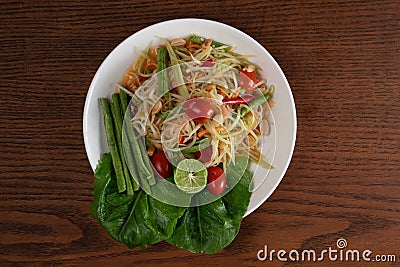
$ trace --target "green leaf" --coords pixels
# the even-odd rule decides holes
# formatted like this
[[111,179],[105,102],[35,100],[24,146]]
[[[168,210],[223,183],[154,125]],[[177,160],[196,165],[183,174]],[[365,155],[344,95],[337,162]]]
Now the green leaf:
[[235,158],[235,163],[230,162],[226,169],[227,182],[228,186],[233,187],[240,181],[243,174],[244,174],[244,170],[247,170],[248,163],[249,159],[248,156],[241,156]]
[[177,246],[188,250],[192,252],[197,252],[214,253],[220,250],[229,244],[234,239],[237,234],[239,229],[240,221],[236,221],[229,217],[229,214],[224,205],[223,201],[220,199],[204,206],[188,208],[182,217],[179,221],[175,230],[168,242]]
[[96,169],[93,194],[94,199],[91,205],[91,213],[107,232],[115,239],[126,244],[130,248],[138,246],[145,247],[149,244],[153,244],[161,241],[171,236],[174,228],[178,219],[182,215],[185,210],[184,208],[176,207],[162,203],[149,196],[142,190],[136,191],[132,197],[125,194],[119,194],[116,182],[115,174],[113,168],[111,156],[107,153],[103,155]]
[[[245,174],[235,187],[224,197],[206,205],[189,208],[185,211],[184,215],[179,219],[173,234],[167,241],[170,243],[193,252],[201,252],[211,254],[219,251],[231,243],[234,239],[239,231],[242,218],[247,209],[251,194],[248,189],[252,178],[251,174],[245,169]],[[207,195],[205,191],[199,194],[200,200]]]
[[252,178],[252,174],[246,169],[241,179],[231,191],[226,195],[222,199],[231,217],[235,218],[237,220],[241,220],[247,210],[250,200],[251,194]]

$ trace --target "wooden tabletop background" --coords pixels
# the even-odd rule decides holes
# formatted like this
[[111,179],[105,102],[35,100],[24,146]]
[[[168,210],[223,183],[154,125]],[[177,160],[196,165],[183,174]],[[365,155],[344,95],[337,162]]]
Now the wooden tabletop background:
[[[0,124],[0,266],[53,265],[77,266],[218,266],[343,265],[347,263],[326,260],[322,263],[267,261],[257,261],[257,252],[267,245],[269,249],[299,250],[336,248],[338,238],[346,238],[349,249],[371,250],[374,255],[396,254],[397,262],[385,262],[384,266],[400,266],[400,71],[400,1],[252,1],[120,1],[65,1],[1,1],[0,6]],[[274,56],[284,71],[293,91],[297,109],[298,127],[296,146],[289,169],[276,191],[260,208],[244,219],[238,236],[226,249],[213,255],[194,254],[165,243],[150,246],[145,250],[128,248],[109,237],[89,214],[93,178],[93,173],[86,156],[82,132],[82,117],[85,98],[90,83],[98,67],[112,49],[129,35],[147,26],[166,20],[185,17],[212,19],[236,27],[256,39]],[[378,263],[352,262],[346,266],[374,266]]]

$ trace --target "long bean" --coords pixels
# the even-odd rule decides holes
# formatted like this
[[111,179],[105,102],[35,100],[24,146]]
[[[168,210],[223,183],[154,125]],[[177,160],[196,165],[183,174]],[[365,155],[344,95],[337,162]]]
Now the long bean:
[[200,151],[210,146],[211,144],[210,140],[208,138],[200,141],[199,144],[182,150],[180,151],[184,154],[186,154],[193,153],[199,151]]
[[127,132],[128,141],[129,141],[136,164],[138,171],[139,177],[141,178],[145,177],[149,182],[150,185],[155,184],[155,178],[150,163],[149,158],[144,147],[143,143],[139,141],[133,128],[128,117],[125,117],[125,129]]
[[[133,190],[136,191],[140,189],[139,185],[138,184],[138,180],[133,161],[129,160],[127,160],[131,158],[130,156],[126,161],[127,166],[129,171],[130,177],[132,180]],[[128,108],[128,98],[126,92],[122,90],[120,90],[120,95],[119,93],[121,105],[121,113],[123,119]],[[128,140],[126,135],[126,131],[124,130],[123,129],[122,133],[124,137],[123,140]],[[124,142],[122,148],[129,149],[131,148],[128,146],[124,146]]]
[[[136,184],[138,188],[139,187],[139,183],[141,184],[143,189],[148,193],[150,193],[150,187],[147,178],[146,178],[141,177],[147,175],[142,173],[144,172],[138,167],[135,166],[134,159],[139,155],[135,155],[134,150],[132,146],[132,144],[130,144],[129,138],[127,132],[128,132],[127,127],[130,127],[125,123],[130,123],[126,121],[125,121],[123,133],[123,147],[124,145],[126,155],[128,168],[129,168],[131,172],[130,173],[135,182],[134,185]],[[144,179],[139,179],[139,178],[143,178]],[[137,191],[136,189],[133,190]],[[141,157],[141,155],[138,156]]]
[[158,113],[156,116],[159,118],[165,119],[169,116],[170,112],[171,111],[167,111],[163,113]]
[[112,116],[109,103],[107,98],[100,98],[100,103],[103,111],[104,117],[104,121],[107,139],[108,144],[113,164],[115,170],[118,190],[120,193],[126,191],[126,186],[123,169],[121,159],[119,155],[117,143],[115,137],[114,127],[113,122]]
[[241,117],[245,116],[245,115],[253,109],[266,102],[266,101],[272,96],[268,93],[259,97],[248,103],[248,108],[242,109],[240,113]]
[[189,93],[186,86],[183,78],[182,71],[179,64],[180,63],[169,41],[163,38],[159,38],[165,43],[167,49],[170,60],[173,67],[172,71],[174,72],[177,85],[178,85],[178,91],[181,96],[185,99],[189,98]]
[[121,109],[122,118],[124,118],[128,105],[128,98],[126,92],[122,90],[120,90],[119,97],[120,95]]
[[156,182],[153,171],[152,170],[151,164],[144,145],[140,140],[137,142],[140,150],[140,155],[142,156],[144,164],[145,165],[147,170],[149,170],[150,174],[151,175],[147,176],[148,180],[150,185],[154,185]]
[[157,53],[157,68],[158,88],[159,96],[161,97],[169,91],[168,81],[168,77],[166,69],[167,67],[167,51],[164,47],[159,47]]
[[124,156],[123,152],[122,139],[122,121],[120,103],[119,94],[115,93],[112,96],[111,111],[114,121],[116,138],[118,150],[122,164],[124,176],[125,182],[126,180],[126,185],[127,195],[132,196],[133,194],[133,189],[131,180]]
[[[196,35],[192,35],[189,39],[190,42],[201,45],[205,42],[206,38],[200,37]],[[229,50],[229,48],[228,46],[222,43],[212,40],[211,45],[211,46],[218,47],[227,46],[227,47],[223,49],[225,52]]]

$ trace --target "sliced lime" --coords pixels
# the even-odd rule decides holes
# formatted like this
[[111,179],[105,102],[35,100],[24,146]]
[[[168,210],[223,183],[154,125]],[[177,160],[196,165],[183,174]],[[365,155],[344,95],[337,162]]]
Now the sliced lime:
[[177,187],[181,190],[185,192],[194,194],[199,192],[205,188],[207,184],[207,170],[205,166],[200,161],[193,159],[184,159],[178,163],[177,167],[174,174],[174,180]]

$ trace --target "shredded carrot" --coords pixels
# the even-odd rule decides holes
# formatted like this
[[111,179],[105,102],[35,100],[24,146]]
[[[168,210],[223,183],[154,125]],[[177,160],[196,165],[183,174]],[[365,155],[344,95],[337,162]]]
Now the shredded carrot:
[[204,135],[205,134],[210,132],[206,129],[203,129],[205,130],[200,130],[202,131],[198,132],[198,134],[197,134],[199,138],[203,137]]
[[151,62],[147,64],[145,68],[146,69],[153,70],[157,69],[157,64],[153,62]]
[[220,87],[219,90],[220,95],[224,96],[225,97],[227,95],[225,89],[226,91],[225,87]]
[[219,127],[216,127],[216,131],[219,132],[221,132],[225,130],[225,127],[221,126],[217,126]]
[[200,45],[196,44],[191,44],[185,47],[188,49],[199,49],[202,47]]
[[148,55],[154,60],[157,60],[158,48],[159,48],[164,46],[159,45],[157,46],[155,46],[154,49],[152,49],[150,50]]
[[139,63],[139,61],[143,58],[141,56],[137,58],[132,65],[132,66],[131,70],[134,71],[136,71],[138,67]]
[[225,116],[225,117],[229,115],[229,113],[225,105],[223,105],[222,104],[221,109],[223,116]]
[[205,90],[207,91],[211,91],[216,88],[215,84],[207,84],[209,85],[205,86]]
[[212,42],[212,40],[211,39],[207,39],[206,41],[205,39],[204,45],[206,46],[210,46]]

